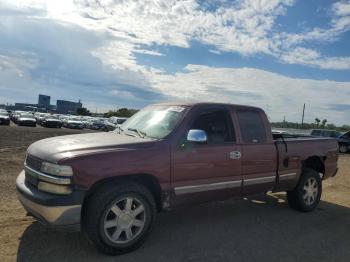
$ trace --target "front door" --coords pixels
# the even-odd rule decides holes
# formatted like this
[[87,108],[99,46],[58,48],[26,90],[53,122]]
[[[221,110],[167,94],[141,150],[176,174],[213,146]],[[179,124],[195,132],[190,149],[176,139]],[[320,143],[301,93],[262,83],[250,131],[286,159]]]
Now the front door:
[[175,205],[191,202],[200,202],[217,199],[223,199],[235,195],[240,195],[241,191],[241,147],[236,144],[236,137],[231,115],[230,111],[225,108],[213,108],[209,110],[199,110],[195,115],[189,129],[197,129],[204,130],[207,134],[208,139],[207,143],[184,142],[177,146],[173,149],[172,168],[172,184],[175,194]]

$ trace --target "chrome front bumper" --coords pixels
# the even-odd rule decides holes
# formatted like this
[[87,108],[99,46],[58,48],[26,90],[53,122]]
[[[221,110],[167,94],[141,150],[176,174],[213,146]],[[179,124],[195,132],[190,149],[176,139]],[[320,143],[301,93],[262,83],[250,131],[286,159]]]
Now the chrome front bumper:
[[[29,187],[25,183],[25,174],[23,170],[17,178],[16,182],[16,186],[19,200],[23,206],[25,210],[44,224],[52,226],[70,226],[80,224],[81,210],[81,204],[67,205],[66,203],[63,205],[47,205],[40,203],[43,198],[43,196],[47,196],[48,194]],[[60,195],[56,197],[59,199]]]

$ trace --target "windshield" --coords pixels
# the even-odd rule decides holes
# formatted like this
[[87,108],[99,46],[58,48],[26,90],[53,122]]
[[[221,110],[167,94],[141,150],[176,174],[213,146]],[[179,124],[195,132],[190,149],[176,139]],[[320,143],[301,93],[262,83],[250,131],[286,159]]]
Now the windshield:
[[58,119],[58,116],[50,115],[51,116],[47,116],[46,119]]
[[73,117],[68,119],[70,120],[68,121],[81,121],[81,119],[77,117]]
[[125,132],[136,130],[141,133],[148,137],[153,138],[159,139],[163,138],[169,134],[175,127],[183,115],[185,107],[175,106],[151,106],[153,107],[148,107],[140,111],[127,120],[121,127]]
[[126,120],[127,119],[117,119],[115,122],[115,123],[120,124],[124,123]]
[[23,118],[33,118],[35,117],[31,114],[21,114],[20,117]]
[[8,116],[8,113],[6,112],[0,112],[0,115],[3,116]]

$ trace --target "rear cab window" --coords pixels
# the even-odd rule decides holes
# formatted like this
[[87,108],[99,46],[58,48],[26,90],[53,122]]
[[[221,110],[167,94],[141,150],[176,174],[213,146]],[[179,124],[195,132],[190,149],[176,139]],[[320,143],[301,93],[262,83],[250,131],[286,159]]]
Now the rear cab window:
[[267,141],[266,132],[265,126],[263,120],[259,111],[251,109],[246,109],[248,110],[238,110],[237,113],[238,120],[240,127],[241,135],[244,143],[264,143]]

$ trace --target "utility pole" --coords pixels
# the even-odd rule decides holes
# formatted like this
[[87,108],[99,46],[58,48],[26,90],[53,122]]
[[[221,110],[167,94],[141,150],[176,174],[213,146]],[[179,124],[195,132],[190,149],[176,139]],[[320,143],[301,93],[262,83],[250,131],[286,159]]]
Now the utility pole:
[[301,124],[301,128],[303,128],[304,119],[305,109],[305,102],[303,106],[302,120]]
[[285,125],[285,121],[286,123],[285,115],[283,119],[283,124],[282,126],[284,129]]

